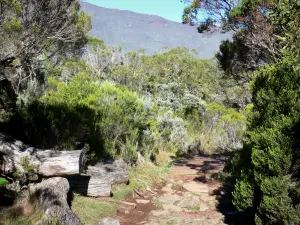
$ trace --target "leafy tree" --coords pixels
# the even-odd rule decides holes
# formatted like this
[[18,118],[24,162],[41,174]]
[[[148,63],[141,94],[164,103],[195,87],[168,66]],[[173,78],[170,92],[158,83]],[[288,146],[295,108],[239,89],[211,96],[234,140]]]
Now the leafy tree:
[[222,61],[227,61],[232,65],[225,68],[229,69],[234,66],[238,67],[242,65],[242,69],[249,69],[253,71],[260,65],[273,62],[281,56],[280,50],[276,37],[279,33],[277,27],[271,22],[270,15],[273,11],[277,1],[271,0],[259,0],[255,1],[245,0],[240,1],[216,0],[209,1],[205,0],[196,0],[190,1],[188,0],[184,2],[192,2],[191,5],[192,11],[203,10],[210,16],[219,22],[224,30],[234,31],[234,38],[233,42],[226,41],[221,45],[220,52],[218,55],[218,59]]
[[49,59],[58,61],[71,56],[80,54],[84,45],[86,44],[86,34],[90,27],[90,17],[80,10],[80,6],[78,0],[56,0],[52,1],[46,0],[38,1],[28,0],[2,0],[0,3],[0,9],[1,13],[0,20],[0,72],[8,78],[11,82],[16,94],[20,94],[23,90],[27,88],[28,81],[32,81],[40,83],[45,82],[44,75],[45,77],[43,62]]
[[249,213],[253,218],[256,224],[300,224],[300,215],[299,174],[300,169],[299,140],[300,132],[299,125],[300,100],[299,92],[300,70],[299,66],[300,62],[299,45],[295,45],[294,41],[299,40],[300,1],[282,0],[277,3],[274,13],[270,15],[273,19],[275,24],[282,29],[279,46],[283,46],[282,52],[283,58],[279,60],[275,63],[260,69],[256,74],[253,85],[253,102],[254,104],[253,113],[249,127],[246,146],[240,154],[240,162],[235,159],[234,167],[238,177],[233,194],[233,202],[238,209]]
[[200,24],[197,29],[199,33],[203,33],[205,31],[210,31],[211,27],[213,27],[215,22],[212,18],[207,18],[204,22],[200,23]]
[[99,78],[106,78],[106,74],[109,73],[113,66],[118,65],[116,64],[121,64],[122,59],[121,58],[121,52],[122,48],[120,47],[108,46],[101,40],[94,37],[88,37],[88,41],[84,58],[88,65],[90,65],[93,70],[95,71],[95,75]]

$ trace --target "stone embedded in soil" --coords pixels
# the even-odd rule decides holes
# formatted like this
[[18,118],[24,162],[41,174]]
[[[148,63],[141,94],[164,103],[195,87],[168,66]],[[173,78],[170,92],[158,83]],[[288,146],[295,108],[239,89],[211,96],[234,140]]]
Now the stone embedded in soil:
[[152,212],[151,210],[151,215],[155,216],[156,217],[165,216],[169,214],[169,211],[163,210],[153,210]]
[[150,222],[146,223],[146,225],[161,225],[159,223],[155,222]]
[[136,204],[135,203],[129,204],[125,204],[125,202],[122,202],[119,206],[117,211],[121,213],[125,213],[126,215],[126,211],[129,212],[136,208]]
[[121,203],[127,205],[131,206],[136,207],[136,203],[134,203],[122,201]]
[[219,212],[215,212],[213,216],[214,219],[217,219],[223,221],[224,219],[224,215],[223,214]]
[[150,203],[150,200],[138,199],[136,199],[136,202],[139,204],[146,204]]
[[166,186],[162,188],[161,191],[165,193],[174,193],[174,190],[173,192],[172,188]]
[[200,206],[200,210],[199,211],[203,212],[211,209],[210,208],[206,203],[201,203]]
[[194,195],[190,192],[184,192],[183,196],[184,195],[185,196],[183,197],[190,198]]
[[120,225],[119,221],[115,219],[109,217],[105,217],[107,218],[103,218],[100,222],[99,225]]
[[182,208],[194,208],[199,207],[200,203],[199,200],[198,200],[194,198],[186,198],[182,200],[176,205]]
[[208,193],[209,191],[208,185],[206,184],[194,182],[189,182],[183,185],[183,187],[187,190],[191,192],[200,194],[203,193]]
[[170,183],[166,185],[166,187],[171,188],[172,188],[173,184],[171,183]]
[[162,203],[167,204],[174,204],[174,203],[183,199],[184,198],[178,195],[166,194],[164,194],[157,199],[157,200]]
[[167,211],[174,212],[181,212],[182,210],[183,209],[175,205],[171,204],[165,204],[161,206],[163,207],[163,209]]
[[204,202],[215,201],[216,201],[216,196],[200,196],[200,200]]

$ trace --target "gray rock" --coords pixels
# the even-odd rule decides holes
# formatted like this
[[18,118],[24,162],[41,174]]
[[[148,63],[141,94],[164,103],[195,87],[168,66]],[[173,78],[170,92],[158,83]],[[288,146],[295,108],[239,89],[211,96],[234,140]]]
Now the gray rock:
[[113,218],[107,217],[105,218],[104,218],[100,221],[99,225],[120,225],[119,221]]
[[161,196],[158,199],[159,202],[167,204],[173,204],[178,201],[181,201],[183,197],[180,196],[175,194],[171,195],[173,194],[165,194]]
[[199,212],[200,211],[203,212],[209,210],[210,208],[208,204],[206,203],[201,203],[200,208]]
[[194,208],[199,207],[200,203],[198,199],[197,201],[195,198],[187,198],[182,200],[176,205],[182,208]]
[[69,191],[70,187],[68,182],[66,178],[59,177],[55,177],[43,181],[40,183],[30,187],[29,191],[30,191],[31,196],[35,196],[38,202],[39,207],[45,212],[44,218],[40,221],[43,224],[47,224],[52,222],[54,217],[59,225],[68,225],[70,224],[75,225],[80,225],[82,224],[76,214],[72,212],[67,201],[67,195]]
[[188,182],[190,183],[185,183],[183,186],[184,188],[190,192],[200,194],[204,193],[208,193],[209,192],[208,185],[203,183],[193,182]]
[[136,202],[139,204],[146,204],[150,203],[150,200],[138,199],[136,199]]
[[171,183],[170,183],[166,185],[166,187],[171,188],[172,188],[173,184]]
[[155,216],[156,217],[165,216],[169,214],[169,211],[163,210],[153,210],[152,212],[151,210],[151,215]]
[[180,212],[183,210],[181,208],[175,205],[171,204],[165,204],[162,206],[164,210],[172,212]]

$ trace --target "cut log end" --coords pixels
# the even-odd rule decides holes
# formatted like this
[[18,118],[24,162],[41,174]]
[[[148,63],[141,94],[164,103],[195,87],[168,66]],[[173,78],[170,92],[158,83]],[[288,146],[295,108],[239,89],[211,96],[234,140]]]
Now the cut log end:
[[84,151],[82,150],[63,151],[49,150],[43,150],[35,148],[30,147],[26,145],[20,141],[10,138],[0,133],[0,173],[10,175],[8,174],[12,174],[18,170],[23,172],[22,158],[28,157],[29,163],[35,165],[39,168],[38,171],[38,175],[45,177],[63,176],[72,175],[78,175],[82,173],[83,167]]

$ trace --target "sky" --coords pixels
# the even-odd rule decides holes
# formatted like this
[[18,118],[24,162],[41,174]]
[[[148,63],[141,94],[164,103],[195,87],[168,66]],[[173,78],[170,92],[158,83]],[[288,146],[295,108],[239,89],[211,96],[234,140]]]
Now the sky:
[[111,8],[125,10],[129,10],[135,12],[147,14],[157,15],[172,21],[182,22],[181,18],[183,10],[186,5],[179,0],[83,0],[84,2],[88,2],[92,4],[107,8]]

